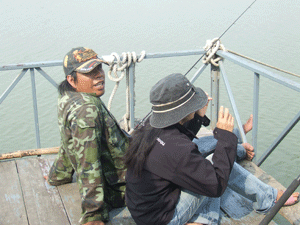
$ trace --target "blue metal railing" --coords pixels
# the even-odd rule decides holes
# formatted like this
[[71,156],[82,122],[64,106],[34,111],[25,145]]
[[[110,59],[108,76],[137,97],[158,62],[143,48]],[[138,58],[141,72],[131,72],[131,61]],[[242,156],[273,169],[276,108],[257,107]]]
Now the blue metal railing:
[[[260,76],[263,76],[289,88],[300,92],[300,83],[295,82],[290,80],[247,61],[244,59],[228,52],[218,51],[217,55],[249,70],[254,72],[253,121],[253,141],[252,146],[257,149],[258,116],[259,88]],[[0,71],[15,70],[21,70],[20,74],[15,79],[4,92],[0,97],[0,105],[17,84],[24,76],[28,70],[30,70],[32,90],[34,115],[35,126],[36,142],[37,149],[40,148],[40,140],[38,116],[35,81],[35,70],[45,78],[57,89],[58,85],[45,71],[40,68],[45,67],[53,67],[62,66],[63,62],[61,61],[50,61],[46,62],[39,62],[19,64],[0,66]],[[211,126],[214,127],[217,120],[219,104],[219,84],[220,74],[221,74],[233,109],[235,118],[242,135],[243,142],[247,142],[246,137],[243,131],[240,117],[225,70],[223,63],[220,60],[219,67],[211,66],[211,72],[212,76],[211,85],[211,94],[213,98],[211,106]],[[292,129],[300,119],[300,111],[286,127],[266,151],[261,158],[257,161],[257,165],[261,165],[265,160]],[[191,50],[189,51],[183,51],[159,53],[150,53],[146,54],[145,59],[172,57],[197,55],[201,55],[206,52],[203,50]],[[134,120],[135,116],[134,111],[134,87],[135,65],[133,64],[128,69],[129,75],[130,97],[130,127],[134,127]],[[207,63],[203,65],[194,75],[191,79],[192,84],[207,67]]]
[[38,116],[38,111],[36,93],[35,77],[35,73],[34,70],[36,70],[43,76],[56,88],[58,87],[58,84],[45,72],[39,67],[44,66],[56,66],[56,64],[54,65],[50,62],[48,63],[43,62],[39,63],[34,63],[13,65],[3,66],[0,69],[0,71],[13,70],[17,70],[21,69],[21,72],[14,80],[4,92],[0,97],[0,105],[19,82],[24,76],[28,70],[29,68],[31,77],[32,95],[33,99],[34,119],[36,140],[36,144],[37,148],[41,148],[40,139],[39,125]]
[[[228,52],[218,51],[217,54],[225,59],[232,61],[234,63],[254,72],[254,85],[253,108],[253,147],[257,150],[257,143],[258,121],[258,117],[259,89],[259,85],[260,75],[263,76],[280,84],[296,91],[300,92],[300,83],[291,80],[274,73],[247,61]],[[297,123],[300,119],[300,110],[299,112],[286,127],[263,154],[260,159],[259,158],[256,163],[259,167],[292,129]],[[224,71],[224,69],[221,65],[222,70]],[[227,76],[223,74],[224,78]],[[233,107],[237,107],[234,104]]]

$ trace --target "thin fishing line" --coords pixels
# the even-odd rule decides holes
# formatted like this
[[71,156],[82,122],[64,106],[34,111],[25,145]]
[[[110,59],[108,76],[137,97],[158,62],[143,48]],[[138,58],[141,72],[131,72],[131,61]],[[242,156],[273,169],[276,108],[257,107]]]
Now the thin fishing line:
[[[254,0],[238,17],[225,31],[221,34],[217,40],[217,41],[221,39],[220,38],[224,36],[227,31],[240,19],[245,13],[257,0]],[[152,110],[141,120],[140,121],[134,128],[133,130],[134,130],[138,127],[139,127],[141,123],[142,123],[151,115],[152,111]],[[204,53],[194,64],[187,72],[184,76],[186,76],[195,66],[203,57],[206,53]],[[206,52],[210,50],[213,47],[211,46]]]
[[[246,12],[257,0],[255,0],[239,15],[238,17],[223,33],[218,37],[217,41],[219,41],[230,28],[243,16]],[[198,60],[194,63],[192,67],[188,70],[184,76],[186,76],[195,66],[203,57],[206,53],[208,51],[213,47],[211,46]]]

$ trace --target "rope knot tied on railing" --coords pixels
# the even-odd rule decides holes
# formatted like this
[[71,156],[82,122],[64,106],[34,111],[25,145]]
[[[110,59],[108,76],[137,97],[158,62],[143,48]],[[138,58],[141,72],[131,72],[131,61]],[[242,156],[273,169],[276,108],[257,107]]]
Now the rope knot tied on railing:
[[[139,58],[135,52],[126,52],[128,53],[123,52],[122,55],[122,61],[118,54],[114,52],[108,57],[103,59],[108,62],[109,65],[108,78],[116,83],[108,102],[108,108],[110,111],[113,98],[119,86],[119,83],[124,77],[126,73],[126,113],[123,118],[124,123],[124,127],[126,131],[130,131],[129,122],[130,115],[129,102],[130,95],[129,92],[129,70],[126,68],[129,68],[131,64],[133,64],[141,62],[144,58],[146,54],[145,51],[141,51]],[[122,72],[121,73],[120,77],[118,76],[118,72]],[[112,74],[113,72],[114,76],[113,78]]]
[[[108,75],[109,79],[115,82],[119,82],[120,81],[124,78],[125,74],[125,69],[129,67],[132,63],[140,62],[144,59],[145,55],[145,51],[142,51],[139,57],[138,58],[135,52],[126,52],[128,53],[123,52],[122,55],[122,61],[118,54],[114,52],[112,53],[111,54],[112,57],[105,59],[108,63],[109,64],[109,68]],[[119,78],[118,74],[118,71],[121,71],[121,75]],[[111,76],[112,72],[113,72],[115,77]]]
[[222,57],[216,55],[215,53],[219,50],[221,50],[226,51],[226,50],[223,44],[221,44],[221,42],[219,38],[215,38],[212,40],[208,40],[206,41],[206,45],[204,48],[206,52],[206,54],[202,60],[204,64],[208,64],[209,63],[213,64],[213,65],[218,67],[219,66],[218,63],[221,59],[222,61]]

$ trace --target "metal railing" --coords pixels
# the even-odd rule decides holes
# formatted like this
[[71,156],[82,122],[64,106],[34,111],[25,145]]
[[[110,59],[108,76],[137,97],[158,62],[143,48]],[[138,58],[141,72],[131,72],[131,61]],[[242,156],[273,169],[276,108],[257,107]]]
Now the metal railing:
[[21,69],[20,73],[13,81],[4,92],[0,97],[0,105],[6,98],[24,76],[29,69],[30,71],[31,78],[32,94],[33,102],[34,118],[35,130],[36,140],[36,144],[37,148],[41,148],[40,139],[39,123],[38,118],[38,113],[37,100],[36,93],[35,74],[35,70],[37,71],[44,77],[57,89],[58,85],[45,71],[40,68],[43,67],[50,67],[55,66],[62,65],[62,61],[61,63],[57,62],[42,62],[38,63],[34,63],[22,64],[15,65],[1,66],[0,71],[13,70],[17,70]]
[[[258,122],[258,113],[259,105],[258,107],[259,99],[259,88],[260,76],[263,76],[282,85],[294,90],[300,92],[300,83],[295,82],[289,79],[283,77],[279,75],[247,61],[228,52],[218,51],[217,54],[225,59],[226,59],[253,72],[254,72],[254,89],[253,94],[254,92],[253,101],[253,133],[252,131],[253,139],[253,145],[254,149],[257,149],[257,144]],[[259,167],[273,151],[286,136],[290,132],[300,119],[300,110],[297,114],[284,129],[257,161],[256,163]],[[230,99],[235,112],[235,115],[239,124],[240,131],[242,131],[240,123],[237,118],[239,118],[233,96]],[[223,64],[222,65],[222,61],[220,64],[221,72],[225,81],[227,78]],[[230,90],[229,83],[225,82],[227,90],[229,95],[232,95],[232,92]]]
[[[252,137],[254,149],[257,149],[258,117],[259,89],[260,76],[263,76],[278,83],[296,91],[300,92],[300,84],[290,80],[256,65],[242,58],[228,52],[218,51],[217,54],[225,59],[230,61],[253,72],[254,73],[253,102],[253,128]],[[45,67],[51,67],[62,66],[63,62],[61,61],[49,61],[47,62],[40,62],[20,64],[0,66],[0,71],[15,70],[21,70],[20,74],[15,79],[4,92],[0,97],[0,105],[17,84],[21,80],[28,70],[30,70],[32,90],[33,103],[35,127],[36,143],[37,148],[40,148],[40,140],[38,116],[35,81],[35,71],[37,71],[51,83],[56,89],[58,85],[45,71],[40,68]],[[223,63],[220,60],[219,67],[211,66],[211,94],[213,98],[211,106],[211,128],[215,127],[217,121],[219,104],[219,86],[220,74],[222,76],[233,110],[238,127],[242,135],[243,142],[247,142],[243,129],[240,117],[228,79],[226,73]],[[298,122],[300,118],[300,111],[273,142],[256,163],[259,167]],[[147,53],[144,59],[162,58],[183,56],[200,55],[204,54],[205,50],[192,50],[188,51],[183,51],[159,53]],[[133,128],[135,119],[134,88],[135,65],[133,64],[128,68],[129,72],[130,101],[130,127]],[[196,80],[203,71],[207,68],[208,64],[204,64],[194,75],[191,79],[192,84]]]

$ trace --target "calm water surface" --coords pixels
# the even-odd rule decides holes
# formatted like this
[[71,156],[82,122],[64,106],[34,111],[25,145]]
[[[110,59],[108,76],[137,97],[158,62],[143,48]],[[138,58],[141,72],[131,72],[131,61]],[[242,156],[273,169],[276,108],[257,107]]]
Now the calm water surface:
[[[206,40],[220,36],[243,11],[251,4],[253,0],[201,1],[157,0],[149,1],[139,0],[99,1],[59,0],[45,1],[29,0],[25,1],[17,0],[12,1],[2,0],[0,10],[1,15],[0,38],[0,65],[42,61],[61,60],[72,47],[85,46],[93,49],[100,55],[108,55],[114,52],[119,53],[133,51],[139,53],[144,50],[148,53],[198,49],[204,47]],[[221,39],[226,48],[280,68],[299,74],[300,29],[298,24],[300,17],[300,1],[296,0],[285,1],[279,0],[258,0],[231,28]],[[36,148],[33,117],[30,76],[28,72],[22,80],[0,106],[0,153]],[[299,111],[299,93],[262,78],[260,84],[259,134],[258,147],[258,158]],[[198,58],[194,56],[162,59],[146,60],[136,66],[136,116],[141,118],[149,111],[148,94],[151,87],[159,79],[173,72],[186,73]],[[299,123],[261,167],[287,186],[300,172]],[[36,78],[39,118],[42,147],[59,146],[59,136],[56,115],[57,92],[53,86],[37,73]],[[252,112],[253,86],[253,74],[230,63],[225,61],[225,65],[242,119],[244,122]],[[123,116],[125,103],[124,80],[113,103],[112,112],[119,119]],[[21,71],[1,72],[0,93],[2,93]],[[44,70],[58,83],[64,79],[63,68],[45,68]],[[195,83],[208,91],[210,90],[209,69]],[[107,79],[106,86],[106,93],[103,99],[106,103],[115,84]],[[221,86],[221,104],[230,107],[226,91]],[[296,82],[300,82],[298,78],[275,72]],[[197,69],[193,69],[188,75],[189,79]],[[246,136],[251,143],[251,133]]]

